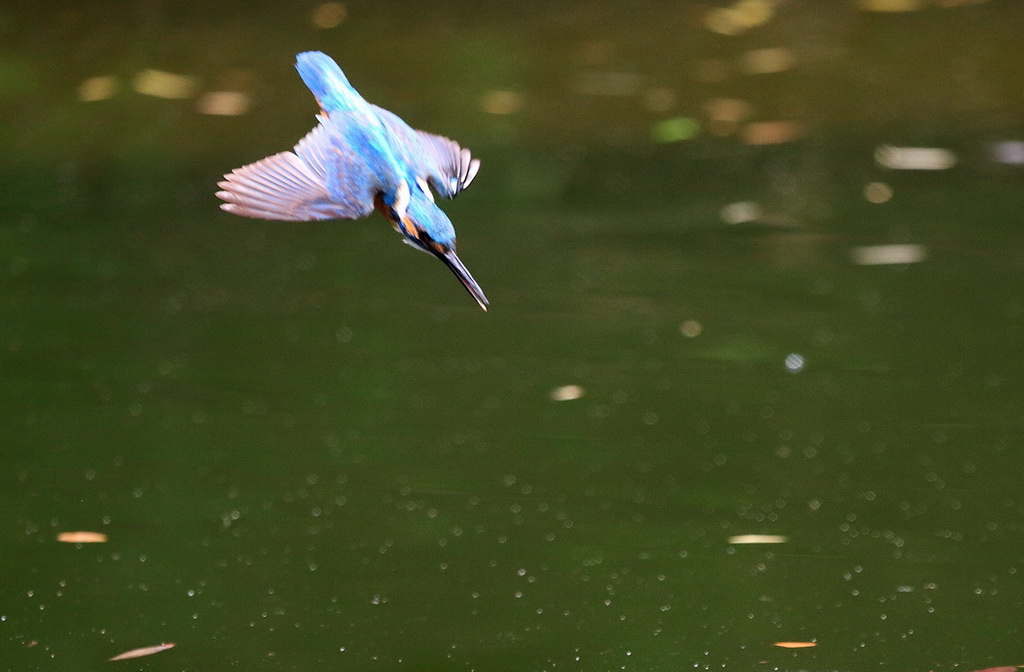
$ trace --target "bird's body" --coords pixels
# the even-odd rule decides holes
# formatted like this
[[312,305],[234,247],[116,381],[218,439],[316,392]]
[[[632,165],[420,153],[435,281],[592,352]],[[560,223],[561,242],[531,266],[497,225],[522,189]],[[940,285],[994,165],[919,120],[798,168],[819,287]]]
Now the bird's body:
[[304,82],[316,97],[321,109],[318,125],[293,148],[232,171],[218,185],[223,210],[243,216],[288,221],[362,218],[377,208],[413,246],[437,257],[448,266],[485,311],[489,301],[455,253],[456,234],[449,219],[435,203],[431,188],[444,198],[453,198],[472,182],[479,168],[479,161],[452,140],[413,129],[395,114],[367,102],[349,83],[339,66],[328,56],[319,52],[304,52],[297,56],[296,66]]

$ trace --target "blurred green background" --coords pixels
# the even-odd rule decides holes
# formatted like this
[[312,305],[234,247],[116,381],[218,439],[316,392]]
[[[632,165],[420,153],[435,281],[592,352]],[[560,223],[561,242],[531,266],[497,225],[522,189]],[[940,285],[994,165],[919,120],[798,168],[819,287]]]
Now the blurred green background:
[[[1024,184],[1024,10],[1014,1],[836,0],[485,2],[137,2],[8,3],[0,8],[0,403],[0,670],[80,669],[215,670],[671,670],[696,668],[965,670],[1020,663],[1024,511],[1018,480],[1024,466]],[[454,137],[483,161],[473,188],[445,207],[460,233],[460,255],[493,302],[483,314],[440,263],[409,251],[378,215],[360,222],[279,223],[232,218],[213,195],[222,173],[291,146],[314,125],[315,103],[293,70],[294,54],[316,48],[334,56],[363,95],[423,129]],[[128,663],[106,663],[115,653],[167,641],[175,649]],[[83,530],[106,534],[105,544],[60,543],[58,534]],[[773,646],[784,641],[817,643],[799,651]]]

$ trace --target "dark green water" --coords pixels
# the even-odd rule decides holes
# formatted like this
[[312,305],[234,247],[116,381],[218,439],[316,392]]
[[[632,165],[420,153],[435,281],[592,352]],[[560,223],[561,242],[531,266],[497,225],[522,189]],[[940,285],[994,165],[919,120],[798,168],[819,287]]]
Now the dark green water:
[[[1024,514],[1018,483],[1024,464],[1024,268],[1021,171],[987,159],[991,142],[1019,138],[1021,64],[1010,37],[1020,9],[995,3],[890,16],[798,3],[750,34],[726,39],[700,27],[705,6],[661,2],[636,12],[627,4],[536,5],[528,13],[467,5],[348,4],[346,21],[328,32],[309,28],[310,4],[163,7],[3,11],[0,23],[12,46],[0,58],[5,114],[0,205],[0,573],[0,669],[385,670],[971,669],[1020,663]],[[234,218],[218,210],[212,191],[221,173],[292,144],[312,124],[313,105],[290,68],[294,51],[320,47],[336,56],[359,89],[417,125],[452,134],[484,160],[478,182],[447,209],[460,233],[460,254],[490,297],[493,310],[483,314],[441,265],[404,247],[383,222],[282,224]],[[795,142],[759,148],[704,132],[692,141],[662,145],[647,139],[659,117],[699,116],[702,96],[748,97],[766,119],[795,116],[808,131]],[[131,75],[144,67],[194,74],[210,89],[241,80],[256,102],[245,116],[197,115],[193,97],[171,102],[130,91]],[[673,110],[655,114],[631,97],[570,94],[584,66],[571,55],[597,49],[599,65],[678,92]],[[687,86],[693,62],[783,44],[810,62],[792,72]],[[961,160],[951,171],[888,171],[871,158],[883,142],[950,147]],[[918,264],[853,264],[855,249],[895,242],[927,254]],[[517,90],[526,104],[516,115],[488,115],[476,101],[490,89]],[[82,103],[75,92],[84,78],[109,74],[123,87],[110,100]],[[732,227],[721,222],[723,206],[756,201],[765,215]],[[165,641],[178,646],[151,658],[108,664],[116,653]],[[63,545],[55,536],[69,530],[103,531],[107,544]],[[381,41],[387,28],[420,56],[410,64]],[[786,544],[730,545],[739,534],[784,535]],[[863,191],[871,181],[889,185],[891,200],[870,204]],[[813,649],[777,650],[776,641],[816,641]],[[556,402],[552,393],[571,384],[582,397]],[[934,59],[910,73],[907,57]]]

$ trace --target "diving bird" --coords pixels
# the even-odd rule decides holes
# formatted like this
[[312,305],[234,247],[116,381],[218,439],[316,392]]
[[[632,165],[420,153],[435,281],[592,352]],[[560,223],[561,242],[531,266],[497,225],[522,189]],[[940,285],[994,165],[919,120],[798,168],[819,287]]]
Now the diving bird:
[[433,191],[445,198],[453,198],[472,183],[481,163],[469,151],[448,138],[413,129],[393,113],[367,102],[351,85],[337,63],[323,52],[298,53],[295,68],[320,105],[319,123],[292,150],[279,153],[232,171],[218,184],[222,210],[245,217],[289,221],[362,218],[376,209],[404,236],[405,242],[440,259],[456,276],[484,311],[488,308],[488,299],[456,253],[456,235],[450,220],[435,202]]

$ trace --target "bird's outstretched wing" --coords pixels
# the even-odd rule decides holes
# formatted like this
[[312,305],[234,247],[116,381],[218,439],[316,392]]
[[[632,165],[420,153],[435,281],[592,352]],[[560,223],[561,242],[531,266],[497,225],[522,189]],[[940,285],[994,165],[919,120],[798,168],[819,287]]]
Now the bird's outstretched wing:
[[403,157],[419,176],[426,178],[438,193],[445,198],[453,198],[472,183],[480,167],[480,161],[472,157],[471,152],[454,141],[444,137],[413,129],[397,115],[375,105],[371,105],[399,147],[403,150]]
[[321,123],[302,139],[293,150],[279,153],[232,171],[217,185],[222,189],[215,194],[223,200],[222,209],[240,216],[285,221],[300,221],[334,219],[356,219],[368,215],[374,208],[374,196],[379,189],[378,180],[362,159],[354,153],[334,127],[329,127]]
[[416,131],[425,145],[430,148],[444,182],[433,186],[445,197],[452,198],[470,185],[479,170],[480,160],[473,158],[469,149],[461,147],[458,143],[445,137],[432,134],[421,131]]

